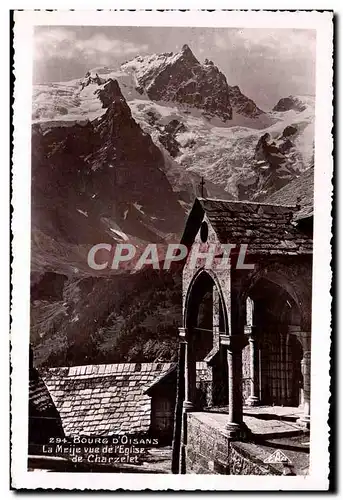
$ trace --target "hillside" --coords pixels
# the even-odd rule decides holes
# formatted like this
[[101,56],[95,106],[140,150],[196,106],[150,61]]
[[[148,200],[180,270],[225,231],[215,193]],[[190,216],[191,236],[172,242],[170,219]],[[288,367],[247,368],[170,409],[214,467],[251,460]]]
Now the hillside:
[[165,273],[148,269],[133,275],[126,275],[111,277],[89,277],[85,278],[69,277],[58,274],[43,277],[32,289],[31,324],[31,343],[34,349],[34,358],[36,366],[68,366],[91,363],[109,363],[129,361],[173,360],[177,355],[177,328],[181,323],[181,279],[178,273]]

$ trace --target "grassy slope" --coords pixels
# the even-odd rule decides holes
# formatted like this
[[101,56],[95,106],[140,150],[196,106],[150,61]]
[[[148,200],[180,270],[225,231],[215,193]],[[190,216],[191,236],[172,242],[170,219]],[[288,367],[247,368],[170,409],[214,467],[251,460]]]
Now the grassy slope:
[[117,276],[109,278],[69,278],[65,283],[61,297],[37,299],[32,302],[31,325],[31,341],[34,348],[35,362],[38,366],[63,366],[68,365],[132,361],[175,360],[177,345],[177,328],[181,321],[181,283],[179,274],[148,270],[132,275]]

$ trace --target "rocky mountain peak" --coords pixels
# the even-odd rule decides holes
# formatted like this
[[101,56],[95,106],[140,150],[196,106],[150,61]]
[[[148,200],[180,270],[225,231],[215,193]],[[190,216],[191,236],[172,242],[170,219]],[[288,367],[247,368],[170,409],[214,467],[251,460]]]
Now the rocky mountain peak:
[[295,145],[299,134],[298,126],[292,125],[287,125],[283,131],[276,136],[272,136],[269,132],[265,132],[259,139],[255,147],[255,151],[252,163],[254,170],[254,178],[247,178],[242,181],[239,186],[239,194],[244,199],[251,199],[260,200],[271,193],[280,189],[295,177],[299,163],[298,153]]
[[88,70],[85,76],[80,82],[81,88],[82,90],[86,87],[92,84],[101,85],[106,81],[101,78],[100,78],[97,72],[95,73],[93,73],[89,71]]
[[295,96],[289,95],[291,96],[285,97],[280,99],[276,105],[274,106],[273,111],[283,112],[291,110],[294,110],[300,112],[304,111],[307,107],[306,105],[302,100]]
[[189,44],[184,44],[181,49],[181,52],[188,52],[192,53],[192,52],[189,46],[187,45]]
[[127,114],[131,117],[131,111],[122,93],[119,85],[117,80],[110,78],[101,89],[97,89],[95,92],[98,96],[102,103],[102,108],[107,108],[111,107],[116,110],[116,112],[122,111]]
[[122,65],[122,70],[133,73],[137,82],[137,89],[141,94],[145,93],[150,99],[155,101],[176,102],[185,107],[198,108],[206,118],[218,117],[225,122],[231,119],[232,115],[228,85],[225,77],[214,64],[209,61],[202,65],[195,56],[189,46],[186,43],[178,53],[155,54],[150,56],[140,56]]
[[171,52],[146,56],[139,56],[121,66],[121,70],[127,73],[132,73],[136,82],[136,91],[154,101],[176,102],[187,108],[197,108],[205,118],[220,118],[224,123],[232,119],[232,111],[249,118],[255,118],[264,113],[255,103],[241,92],[238,86],[229,86],[225,76],[212,60],[207,59],[202,63],[196,58],[189,45],[184,44],[179,52],[175,53]]
[[255,118],[264,113],[260,108],[258,108],[254,101],[243,94],[240,89],[238,85],[233,86],[228,86],[229,91],[230,101],[234,111],[239,114],[249,117]]
[[[103,112],[90,121],[74,121],[67,125],[62,120],[59,126],[44,129],[38,122],[33,128],[32,140],[33,220],[38,230],[62,241],[83,244],[113,241],[113,231],[117,230],[128,239],[130,235],[146,241],[160,241],[167,234],[180,232],[183,224],[184,212],[163,170],[165,160],[160,150],[153,142],[150,135],[144,132],[132,116],[131,110],[124,97],[116,79],[109,78],[104,82],[91,82],[88,89],[76,87],[76,91],[102,106]],[[98,78],[89,73],[86,78]]]
[[184,44],[182,47],[180,52],[178,53],[181,55],[185,58],[187,58],[191,63],[196,64],[200,64],[198,60],[195,56],[190,48],[187,44]]

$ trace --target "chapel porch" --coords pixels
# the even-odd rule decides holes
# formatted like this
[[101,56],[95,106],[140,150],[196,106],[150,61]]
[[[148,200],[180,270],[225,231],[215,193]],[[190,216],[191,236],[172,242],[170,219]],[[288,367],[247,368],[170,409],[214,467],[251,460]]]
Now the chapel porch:
[[[230,439],[227,433],[227,409],[222,408],[199,412],[190,412],[187,416],[187,451],[185,462],[186,473],[211,474],[249,475],[307,475],[309,466],[310,438],[309,431],[305,430],[295,422],[300,414],[295,407],[271,407],[266,406],[258,408],[243,407],[243,421],[250,431],[249,436],[243,441],[237,441]],[[275,452],[279,456],[274,460]],[[271,463],[267,463],[268,458]]]
[[[197,466],[204,473],[235,474],[277,474],[271,466],[251,459],[253,451],[241,451],[245,447],[257,446],[255,442],[285,435],[287,440],[305,434],[310,427],[311,361],[312,239],[295,222],[297,207],[206,199],[197,199],[189,216],[182,241],[191,252],[183,268],[183,322],[179,329],[178,379],[173,450],[173,473],[185,473]],[[206,362],[209,382],[198,380],[197,362]],[[238,249],[244,245],[247,250],[244,266],[240,265]],[[283,408],[276,415],[275,407]],[[229,257],[223,260],[230,247]],[[201,444],[198,449],[199,436]]]
[[[260,438],[287,437],[298,435],[304,435],[304,428],[298,421],[303,412],[303,407],[269,406],[265,405],[252,407],[248,405],[243,405],[243,421],[248,428],[254,439]],[[224,427],[227,422],[227,416],[229,413],[229,407],[225,407],[217,408],[213,407],[207,411],[197,413],[200,415],[208,415],[208,418],[216,422]],[[310,435],[306,431],[305,435]]]

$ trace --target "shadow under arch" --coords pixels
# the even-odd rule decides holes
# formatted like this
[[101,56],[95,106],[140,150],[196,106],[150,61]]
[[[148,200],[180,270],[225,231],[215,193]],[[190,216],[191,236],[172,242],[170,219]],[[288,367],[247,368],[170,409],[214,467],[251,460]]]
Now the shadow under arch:
[[[258,382],[258,399],[262,404],[298,407],[303,403],[303,378],[301,366],[303,355],[303,350],[300,336],[295,333],[302,330],[302,326],[307,313],[302,310],[301,293],[281,274],[264,269],[255,275],[241,295],[241,300],[251,300],[253,304],[253,312],[252,325],[257,348],[255,363],[258,373],[252,374]],[[249,381],[247,387],[243,387],[243,394],[246,398],[249,392]]]
[[279,263],[275,263],[258,268],[254,273],[250,275],[241,290],[240,301],[246,303],[247,298],[251,295],[252,291],[262,279],[281,288],[287,294],[293,305],[298,308],[299,318],[293,320],[295,325],[301,325],[303,329],[307,330],[310,328],[311,320],[312,291],[311,282],[311,276],[304,277],[303,273],[297,273],[288,266],[283,265]]

